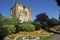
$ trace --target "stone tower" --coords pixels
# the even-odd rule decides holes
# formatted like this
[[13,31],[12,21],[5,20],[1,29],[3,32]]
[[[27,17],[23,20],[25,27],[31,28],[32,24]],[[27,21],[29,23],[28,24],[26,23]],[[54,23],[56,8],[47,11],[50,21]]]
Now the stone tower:
[[23,5],[18,3],[17,1],[14,6],[10,9],[10,15],[11,17],[20,18],[18,19],[22,22],[27,22],[32,20],[31,15],[31,8],[29,7],[23,6]]

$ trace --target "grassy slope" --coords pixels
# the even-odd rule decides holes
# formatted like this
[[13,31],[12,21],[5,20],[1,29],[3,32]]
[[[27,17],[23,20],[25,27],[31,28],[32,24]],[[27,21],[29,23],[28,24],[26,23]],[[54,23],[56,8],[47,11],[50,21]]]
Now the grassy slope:
[[53,35],[45,37],[42,36],[41,38],[40,36],[40,40],[49,40],[57,35],[54,34]]

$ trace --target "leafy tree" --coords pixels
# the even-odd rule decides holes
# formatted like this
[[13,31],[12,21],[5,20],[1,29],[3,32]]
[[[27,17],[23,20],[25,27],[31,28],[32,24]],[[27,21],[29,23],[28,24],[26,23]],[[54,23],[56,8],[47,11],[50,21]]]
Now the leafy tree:
[[48,23],[49,26],[53,26],[58,25],[58,20],[55,18],[51,18]]
[[60,21],[58,21],[58,25],[60,25]]
[[41,24],[39,23],[35,23],[35,30],[39,30],[41,28]]
[[41,13],[37,15],[35,20],[34,21],[35,23],[39,22],[41,24],[42,28],[46,28],[48,26],[47,23],[49,21],[49,17],[45,14],[47,13]]
[[1,27],[4,23],[5,17],[2,16],[2,14],[0,14],[0,25]]
[[56,0],[58,6],[60,7],[60,0]]
[[34,20],[33,24],[35,25],[35,30],[39,30],[41,27],[41,25],[39,21]]
[[40,21],[38,22],[46,21],[46,23],[49,19],[49,17],[45,14],[47,13],[41,13],[36,16],[37,17],[36,20]]
[[[60,7],[60,0],[55,0],[58,6]],[[60,18],[59,16],[59,20],[58,24],[60,25]],[[60,14],[59,13],[59,15],[60,15]]]

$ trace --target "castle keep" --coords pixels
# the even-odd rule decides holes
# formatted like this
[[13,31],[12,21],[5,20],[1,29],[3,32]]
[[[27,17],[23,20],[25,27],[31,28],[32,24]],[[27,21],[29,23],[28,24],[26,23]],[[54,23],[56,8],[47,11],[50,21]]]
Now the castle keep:
[[31,15],[31,8],[24,6],[23,5],[18,3],[17,1],[14,6],[10,9],[10,15],[11,17],[20,18],[18,19],[22,22],[27,22],[32,20]]

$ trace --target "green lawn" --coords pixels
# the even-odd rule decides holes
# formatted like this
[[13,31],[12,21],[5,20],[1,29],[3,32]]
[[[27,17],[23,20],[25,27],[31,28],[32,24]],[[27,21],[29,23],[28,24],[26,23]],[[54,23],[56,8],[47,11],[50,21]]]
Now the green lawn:
[[42,36],[41,35],[40,40],[49,40],[56,36],[55,34],[51,35],[46,37]]

